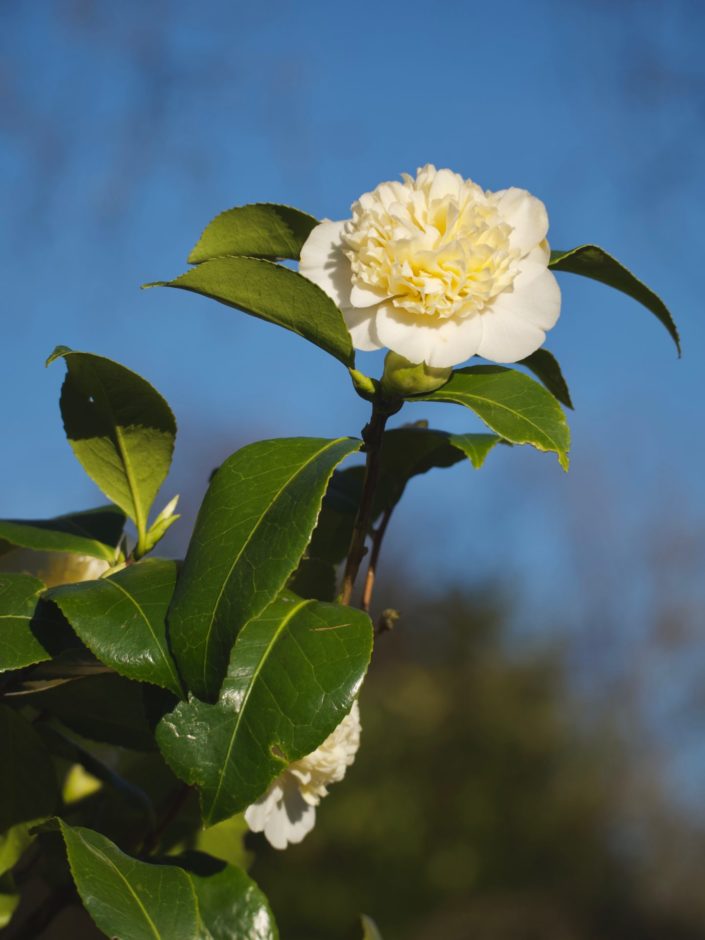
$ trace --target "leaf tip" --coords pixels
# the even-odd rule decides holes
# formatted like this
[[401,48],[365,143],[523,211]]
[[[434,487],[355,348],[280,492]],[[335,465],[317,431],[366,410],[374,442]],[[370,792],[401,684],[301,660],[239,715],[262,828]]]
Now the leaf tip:
[[45,367],[47,367],[57,359],[62,358],[73,351],[70,347],[63,345],[57,345],[45,361]]

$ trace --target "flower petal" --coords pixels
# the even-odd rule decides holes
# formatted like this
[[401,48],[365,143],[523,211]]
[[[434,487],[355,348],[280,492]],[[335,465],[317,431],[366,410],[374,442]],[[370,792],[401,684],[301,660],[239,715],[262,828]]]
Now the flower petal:
[[548,229],[548,216],[544,203],[525,190],[513,187],[494,194],[496,205],[504,220],[514,228],[510,236],[510,247],[520,250],[525,255],[545,239]]
[[353,307],[342,307],[343,318],[350,333],[354,347],[362,351],[371,351],[379,349],[384,345],[378,338],[376,328],[376,314],[378,306],[361,308]]
[[380,305],[376,320],[376,329],[380,342],[414,363],[424,362],[431,367],[448,367],[464,362],[477,352],[483,333],[483,315],[472,316],[462,320],[439,320],[405,313],[389,304]]
[[367,287],[362,287],[358,285],[353,285],[350,292],[350,304],[355,307],[360,308],[365,308],[376,305],[385,300],[388,296],[375,291]]
[[524,263],[514,281],[512,290],[503,291],[490,305],[490,309],[495,312],[505,311],[531,323],[545,331],[553,327],[559,318],[561,302],[560,288],[554,274],[544,266],[532,263]]
[[300,253],[299,272],[324,290],[339,307],[350,304],[351,278],[350,263],[343,252],[342,232],[347,220],[339,221],[324,220],[312,230],[303,246]]
[[299,843],[315,825],[316,812],[315,807],[308,804],[301,795],[295,781],[290,778],[283,784],[283,796],[269,816],[264,829],[265,836],[273,847],[279,849],[285,849],[289,843]]

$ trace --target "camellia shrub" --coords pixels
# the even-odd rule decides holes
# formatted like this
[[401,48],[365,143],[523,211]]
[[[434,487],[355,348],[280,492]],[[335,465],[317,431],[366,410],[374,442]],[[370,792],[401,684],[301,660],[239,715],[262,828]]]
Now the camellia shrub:
[[[3,758],[0,799],[0,922],[21,938],[37,937],[79,900],[102,933],[123,939],[277,938],[277,927],[265,895],[247,874],[241,836],[249,827],[281,850],[304,839],[315,824],[317,806],[354,760],[362,739],[357,702],[377,635],[390,627],[396,612],[386,611],[373,624],[370,609],[382,544],[395,507],[412,476],[465,461],[478,470],[498,445],[529,445],[553,455],[568,470],[570,396],[558,362],[542,344],[560,313],[559,273],[587,276],[628,294],[659,318],[678,347],[677,328],[661,300],[605,251],[593,245],[551,252],[546,208],[520,188],[488,193],[456,173],[427,166],[400,182],[384,182],[354,203],[349,220],[321,222],[287,205],[257,204],[229,209],[210,222],[193,249],[187,273],[158,285],[192,291],[293,331],[339,361],[355,392],[370,404],[370,418],[359,437],[274,439],[250,444],[230,456],[211,477],[183,562],[158,556],[159,541],[178,518],[175,497],[155,513],[154,503],[170,469],[177,424],[166,400],[144,379],[111,359],[58,346],[47,361],[66,367],[60,402],[66,436],[80,464],[109,500],[106,505],[47,520],[0,520],[0,736]],[[469,410],[487,426],[484,432],[455,434],[397,417],[416,403],[451,402]],[[355,350],[388,349],[382,376],[370,377],[356,367]],[[364,937],[379,937],[375,923],[363,916]]]

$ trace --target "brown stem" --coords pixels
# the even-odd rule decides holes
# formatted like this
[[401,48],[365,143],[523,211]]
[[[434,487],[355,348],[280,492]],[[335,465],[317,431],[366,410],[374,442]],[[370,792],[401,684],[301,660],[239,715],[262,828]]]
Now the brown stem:
[[389,412],[379,410],[377,405],[373,404],[372,414],[369,422],[363,430],[362,434],[366,453],[366,464],[362,495],[355,521],[343,579],[342,589],[339,600],[342,605],[350,604],[354,585],[365,551],[365,541],[372,519],[374,496],[379,475],[382,439]]
[[393,508],[388,508],[384,513],[381,522],[373,534],[372,546],[369,563],[364,584],[361,607],[365,612],[369,612],[376,576],[376,571],[383,540],[392,514]]

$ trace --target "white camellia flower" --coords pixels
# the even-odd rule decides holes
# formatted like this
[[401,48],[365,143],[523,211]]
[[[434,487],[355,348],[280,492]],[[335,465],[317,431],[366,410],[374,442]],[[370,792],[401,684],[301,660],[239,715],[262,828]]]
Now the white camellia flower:
[[314,826],[317,806],[322,798],[328,794],[327,786],[342,780],[348,768],[354,761],[359,745],[361,731],[358,705],[355,701],[350,712],[327,739],[312,753],[288,766],[259,800],[247,808],[244,815],[247,823],[252,831],[263,833],[272,846],[278,849],[285,849],[289,843],[299,843]]
[[554,325],[560,313],[560,291],[554,275],[546,268],[551,255],[546,239],[548,220],[544,204],[525,190],[513,188],[491,193],[449,170],[428,165],[418,170],[415,179],[404,173],[403,182],[383,182],[352,205],[352,219],[340,221],[325,220],[313,229],[301,250],[300,273],[321,287],[340,306],[355,347],[364,351],[387,347],[414,363],[423,362],[432,367],[451,367],[477,354],[491,361],[506,363],[521,360],[543,345],[546,331]]

